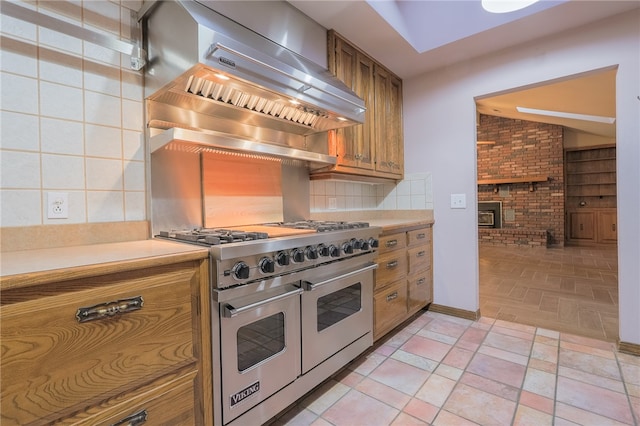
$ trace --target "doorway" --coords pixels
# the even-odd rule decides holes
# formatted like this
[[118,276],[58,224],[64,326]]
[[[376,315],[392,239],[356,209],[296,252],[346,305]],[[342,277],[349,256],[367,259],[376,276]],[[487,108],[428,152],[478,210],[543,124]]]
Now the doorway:
[[[570,231],[567,227],[566,212],[573,211],[566,196],[565,156],[567,150],[585,150],[604,145],[615,146],[615,68],[608,68],[538,85],[490,95],[476,99],[477,114],[478,201],[500,201],[503,205],[503,230],[479,228],[480,311],[481,315],[609,341],[616,341],[618,337],[618,315],[617,247],[614,240],[604,244],[579,245],[569,239]],[[545,115],[521,113],[519,106],[545,112],[573,112],[592,116],[587,118],[612,118],[607,122]],[[558,137],[561,142],[549,144],[549,140]],[[560,171],[545,166],[559,164]]]

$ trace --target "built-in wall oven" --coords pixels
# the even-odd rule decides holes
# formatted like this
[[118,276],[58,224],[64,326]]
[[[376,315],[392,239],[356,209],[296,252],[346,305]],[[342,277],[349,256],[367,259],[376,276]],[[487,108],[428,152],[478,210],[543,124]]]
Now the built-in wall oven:
[[201,244],[210,244],[213,295],[212,308],[212,337],[214,364],[220,367],[213,372],[215,424],[263,424],[344,366],[372,345],[374,268],[380,229],[361,222],[347,223],[303,221],[296,224],[269,224],[269,226],[308,226],[310,232],[271,238],[266,233],[241,231],[232,236],[224,230],[205,229],[160,233],[165,237],[182,239]]

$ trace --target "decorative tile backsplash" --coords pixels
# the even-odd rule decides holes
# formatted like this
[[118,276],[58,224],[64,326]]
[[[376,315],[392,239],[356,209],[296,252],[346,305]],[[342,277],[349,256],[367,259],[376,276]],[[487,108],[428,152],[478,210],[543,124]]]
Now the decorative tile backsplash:
[[[147,220],[146,197],[144,137],[143,73],[130,70],[128,56],[33,24],[2,15],[0,25],[2,40],[0,51],[1,92],[0,193],[0,218],[2,227],[73,224]],[[62,1],[58,2],[20,2],[19,5],[92,30],[128,40],[133,38],[135,22],[130,12],[140,9],[142,1]],[[47,219],[47,192],[67,192],[69,200],[69,214],[67,219]]]
[[419,173],[411,175],[405,175],[405,179],[397,184],[390,183],[380,184],[372,184],[357,182],[350,182],[327,180],[315,180],[310,182],[311,212],[362,210],[414,210],[433,209],[432,179],[430,173]]

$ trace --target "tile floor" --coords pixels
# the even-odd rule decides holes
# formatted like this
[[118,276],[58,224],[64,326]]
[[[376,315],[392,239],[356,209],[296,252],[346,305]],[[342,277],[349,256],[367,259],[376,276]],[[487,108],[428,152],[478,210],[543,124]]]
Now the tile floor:
[[388,425],[557,425],[638,425],[640,420],[640,357],[617,352],[613,343],[485,317],[472,321],[442,314],[424,311],[402,328],[393,332],[337,375],[309,394],[272,424],[277,425],[326,425],[365,426]]
[[480,245],[480,287],[480,312],[485,316],[579,335],[614,342],[618,340],[618,312],[617,253],[616,247],[573,247],[555,248],[499,247]]

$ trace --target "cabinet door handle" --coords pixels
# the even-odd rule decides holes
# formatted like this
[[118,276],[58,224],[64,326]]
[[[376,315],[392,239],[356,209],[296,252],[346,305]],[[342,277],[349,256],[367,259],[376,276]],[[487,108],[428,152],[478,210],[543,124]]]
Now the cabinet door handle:
[[397,299],[398,295],[398,293],[396,290],[395,292],[386,296],[386,301],[389,302],[394,300]]
[[423,239],[427,236],[426,235],[425,233],[421,233],[417,235],[416,238],[417,239]]
[[612,224],[612,231],[614,231],[615,233],[616,229],[616,224]]
[[418,280],[416,284],[417,285],[421,285],[425,283],[426,282],[426,278],[423,277],[419,279]]
[[111,426],[135,426],[140,425],[146,422],[147,418],[147,410],[142,410],[122,419],[117,422],[112,424]]
[[421,257],[425,256],[426,252],[427,251],[419,251],[416,255],[416,257]]
[[392,269],[398,266],[398,261],[396,260],[389,262],[386,264],[386,268],[388,269]]
[[385,244],[387,248],[397,246],[398,242],[398,241],[394,239],[395,240],[390,240],[385,243],[387,244]]
[[137,297],[99,304],[91,307],[82,307],[77,310],[76,317],[78,322],[82,323],[90,321],[97,320],[142,309],[144,302],[142,296],[137,296]]

